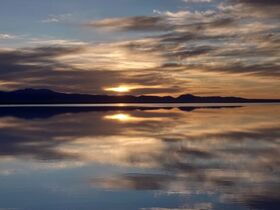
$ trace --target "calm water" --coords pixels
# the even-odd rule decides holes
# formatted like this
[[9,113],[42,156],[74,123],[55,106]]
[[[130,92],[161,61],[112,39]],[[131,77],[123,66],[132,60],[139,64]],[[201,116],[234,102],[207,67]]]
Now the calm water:
[[198,107],[194,104],[189,107],[175,107],[165,106],[127,107],[123,105],[116,107],[0,107],[0,209],[47,210],[164,210],[207,210],[216,209],[224,210],[269,209],[280,210],[280,105],[239,105],[224,107],[220,105],[211,105],[211,107]]

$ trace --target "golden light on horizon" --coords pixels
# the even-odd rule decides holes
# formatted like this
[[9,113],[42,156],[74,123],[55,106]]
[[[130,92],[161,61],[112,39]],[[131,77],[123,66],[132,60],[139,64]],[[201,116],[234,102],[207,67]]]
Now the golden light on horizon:
[[133,116],[132,118],[129,114],[120,113],[118,114],[110,115],[103,117],[106,119],[112,120],[116,120],[122,122],[130,121],[133,120]]
[[104,116],[103,118],[107,120],[112,120],[120,122],[139,122],[148,121],[146,120],[151,121],[162,121],[163,119],[159,117],[148,118],[146,117],[137,116],[133,116],[129,114],[123,113],[116,113],[118,114],[113,114]]
[[133,87],[125,86],[120,86],[116,87],[107,88],[103,89],[106,91],[110,91],[114,92],[123,93],[128,92],[132,89],[135,89]]

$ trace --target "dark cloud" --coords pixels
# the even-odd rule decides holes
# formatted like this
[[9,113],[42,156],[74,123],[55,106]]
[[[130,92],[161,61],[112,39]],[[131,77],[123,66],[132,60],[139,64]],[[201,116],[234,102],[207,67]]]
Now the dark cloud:
[[189,21],[187,17],[182,17],[182,21],[172,21],[172,16],[170,17],[166,15],[156,16],[137,16],[121,18],[113,18],[98,20],[85,24],[90,27],[97,28],[110,29],[118,31],[133,31],[137,32],[142,31],[171,31],[177,29],[181,29],[200,30],[204,28],[217,28],[231,26],[235,24],[235,19],[231,17],[217,17],[210,15],[205,14],[205,17],[202,16],[200,21],[197,20],[193,21]]
[[225,17],[215,17],[211,20],[207,20],[207,18],[205,17],[201,19],[201,21],[191,24],[187,24],[184,26],[185,28],[193,31],[194,30],[200,32],[207,29],[220,29],[237,26],[238,25],[235,18],[231,17],[226,17],[226,14]]
[[260,5],[265,6],[275,5],[279,6],[280,4],[280,2],[277,0],[232,0],[232,2],[241,3],[251,4],[256,6]]
[[224,35],[206,35],[206,34],[193,31],[194,32],[187,31],[185,32],[173,32],[167,33],[156,37],[162,42],[167,43],[185,43],[191,41],[217,41],[224,40],[236,37],[237,36],[231,35],[226,36]]
[[34,72],[42,70],[50,72],[56,68],[63,67],[70,67],[65,64],[60,63],[54,59],[58,56],[74,53],[78,53],[83,49],[74,47],[41,47],[39,48],[28,48],[9,51],[0,51],[0,66],[1,70],[0,74],[2,78],[6,75],[13,74],[24,74],[29,72]]
[[[118,85],[121,80],[124,83],[139,83],[143,85],[142,92],[134,92],[138,94],[149,93],[159,93],[162,91],[167,91],[168,87],[154,89],[152,88],[145,88],[145,85],[154,85],[159,83],[159,80],[164,81],[168,81],[162,77],[154,77],[153,74],[139,74],[128,76],[126,71],[117,71],[104,69],[92,68],[88,70],[78,68],[68,62],[60,61],[60,56],[71,55],[78,57],[87,47],[63,47],[57,46],[55,47],[25,48],[11,51],[0,51],[0,77],[2,81],[11,82],[4,86],[9,89],[14,89],[30,87],[45,88],[66,92],[93,93],[104,93],[102,88],[107,86]],[[169,89],[172,93],[172,88]]]
[[[280,5],[279,1],[275,0],[267,0],[269,1],[263,0],[233,0],[229,1],[234,5],[238,5],[237,6],[234,10],[240,10],[234,12],[243,12],[246,17],[246,14],[246,13],[251,12],[251,15],[255,16],[256,18],[261,17],[270,18],[275,18],[279,19],[280,17],[279,8],[280,10]],[[248,15],[250,16],[250,14],[247,14]]]
[[[103,44],[85,44],[81,46],[57,46],[26,48],[10,51],[0,51],[0,81],[6,89],[10,89],[30,87],[49,88],[62,91],[93,93],[103,93],[103,87],[113,87],[122,84],[132,84],[140,87],[131,91],[132,94],[173,94],[190,90],[204,93],[207,85],[209,93],[224,94],[225,90],[221,93],[216,88],[213,92],[212,86],[216,86],[216,74],[222,74],[226,78],[232,74],[236,75],[240,74],[249,81],[247,87],[255,81],[265,80],[264,76],[277,79],[279,75],[279,24],[275,21],[276,9],[278,5],[278,1],[252,1],[232,0],[219,4],[215,10],[207,11],[195,11],[186,10],[175,12],[158,12],[157,16],[137,16],[117,18],[109,18],[90,22],[85,25],[89,27],[127,32],[133,31],[138,32],[153,32],[140,39],[122,41]],[[192,86],[201,87],[200,73],[210,73],[204,85],[204,90],[198,90],[188,88]],[[273,87],[278,86],[274,80],[270,83],[266,81],[267,90],[273,82]],[[221,84],[220,91],[229,84]],[[210,74],[214,75],[211,79]]]
[[167,56],[173,56],[181,59],[190,57],[197,56],[204,54],[206,54],[216,49],[210,46],[198,46],[194,48],[188,48],[180,50],[180,49],[174,52],[169,53]]
[[280,66],[276,64],[272,63],[253,64],[249,65],[248,64],[240,63],[236,62],[238,63],[227,64],[223,66],[218,66],[214,67],[206,66],[204,67],[206,71],[216,71],[232,73],[238,73],[249,74],[265,76],[270,76],[279,77],[280,75]]
[[174,178],[175,177],[166,175],[158,174],[127,174],[117,177],[113,177],[101,179],[95,179],[91,182],[96,183],[100,185],[105,188],[108,187],[109,189],[116,188],[124,189],[145,190],[163,190],[168,183],[169,183],[173,180],[174,182]]
[[159,17],[139,16],[134,16],[136,17],[116,18],[112,18],[95,21],[91,22],[85,25],[95,28],[99,28],[110,29],[118,31],[162,31],[169,30],[173,28],[173,26],[168,24],[162,17],[158,16]]
[[[143,48],[148,49],[147,52],[154,52],[158,51],[170,61],[180,62],[180,64],[176,63],[177,67],[184,66],[188,69],[197,68],[206,71],[212,72],[237,73],[252,74],[262,76],[279,76],[279,72],[280,66],[276,63],[279,59],[279,47],[277,41],[279,37],[277,32],[273,30],[267,29],[263,25],[264,29],[257,29],[259,26],[251,25],[252,31],[245,29],[246,25],[237,24],[238,21],[230,19],[215,20],[214,22],[208,23],[199,23],[195,28],[195,30],[182,32],[180,31],[169,32],[158,36],[154,36],[152,42],[144,43],[131,42],[127,47],[132,50],[138,51]],[[183,64],[185,63],[180,60],[189,58],[191,56],[200,60],[195,63]],[[211,60],[216,62],[217,64],[211,66],[206,63]],[[215,34],[206,34],[209,31],[215,30]],[[240,34],[239,29],[247,32]],[[206,43],[209,45],[201,46],[201,43]],[[219,27],[226,27],[226,29],[222,29]],[[235,60],[239,60],[239,62],[232,62]],[[235,28],[239,26],[242,28]],[[260,30],[256,32],[255,29]]]

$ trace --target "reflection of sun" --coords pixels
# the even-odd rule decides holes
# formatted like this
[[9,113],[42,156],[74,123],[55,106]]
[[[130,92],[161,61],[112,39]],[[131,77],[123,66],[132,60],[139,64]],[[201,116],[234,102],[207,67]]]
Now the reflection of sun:
[[123,122],[129,121],[133,119],[133,117],[131,117],[131,116],[127,114],[120,113],[118,114],[110,115],[103,117],[106,119],[117,120]]
[[106,92],[107,91],[119,92],[120,93],[128,92],[132,89],[134,89],[132,87],[124,86],[117,86],[119,87],[105,88]]
[[114,120],[120,122],[131,122],[129,123],[136,122],[140,122],[149,120],[150,121],[162,121],[163,119],[164,118],[156,117],[151,118],[137,116],[133,116],[129,114],[123,113],[116,113],[118,114],[113,114],[104,116],[103,118],[107,120]]

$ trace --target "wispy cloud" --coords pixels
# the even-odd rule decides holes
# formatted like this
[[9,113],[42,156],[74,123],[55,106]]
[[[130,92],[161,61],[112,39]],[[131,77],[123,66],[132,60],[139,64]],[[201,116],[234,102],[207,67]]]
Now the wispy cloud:
[[72,14],[70,13],[66,13],[64,14],[56,15],[52,14],[47,17],[47,18],[42,20],[41,22],[44,23],[56,23],[65,21],[71,18],[72,16]]
[[[9,88],[32,86],[42,86],[62,90],[74,90],[82,92],[102,93],[103,87],[117,86],[124,84],[140,87],[131,91],[132,94],[180,94],[184,92],[191,92],[199,94],[206,94],[235,95],[247,97],[280,97],[274,90],[280,88],[279,43],[279,24],[275,8],[280,6],[274,1],[257,1],[256,5],[250,1],[233,0],[220,3],[211,2],[211,8],[200,10],[183,9],[176,11],[163,11],[155,10],[151,16],[140,16],[107,18],[85,22],[81,25],[92,29],[103,30],[110,35],[117,36],[119,31],[123,40],[100,43],[91,43],[68,39],[32,39],[27,43],[33,47],[17,49],[12,52],[0,52],[3,59],[1,63],[2,69],[13,69],[13,71],[2,71],[1,79],[4,74],[7,82],[14,81],[14,72],[23,75],[17,79],[17,84],[6,83]],[[135,32],[138,38],[128,38],[123,34],[127,32]],[[77,75],[78,79],[71,88],[63,84],[70,84]],[[59,19],[66,18],[70,15],[52,16]],[[100,75],[106,75],[106,79],[96,81]],[[267,8],[273,8],[269,12]],[[135,34],[128,33],[133,37]],[[59,74],[59,78],[54,76]],[[223,78],[222,82],[219,78]]]
[[[208,81],[212,80],[215,81],[211,75],[222,75],[224,79],[231,75],[236,75],[247,81],[244,84],[246,88],[242,85],[244,90],[255,81],[259,81],[263,84],[270,80],[275,89],[280,76],[279,55],[279,32],[279,23],[275,20],[279,4],[275,1],[233,1],[216,4],[216,9],[199,11],[183,10],[173,12],[169,11],[163,11],[153,10],[156,16],[116,18],[100,20],[88,24],[89,27],[115,30],[116,31],[158,31],[162,34],[142,38],[141,40],[132,40],[121,46],[133,53],[140,53],[152,55],[157,55],[158,59],[154,60],[160,61],[162,65],[159,69],[164,69],[168,64],[173,65],[175,77],[173,75],[174,80],[181,75],[198,75],[202,76],[200,72],[208,73]],[[270,78],[265,80],[264,76]]]
[[88,43],[76,40],[58,39],[49,39],[35,38],[31,38],[31,39],[27,41],[27,42],[33,46],[35,45],[38,46],[67,46],[65,47],[74,46],[78,46],[87,45]]
[[214,1],[212,0],[182,0],[183,2],[190,3],[208,3]]
[[101,19],[103,20],[92,21],[86,24],[86,26],[90,27],[108,29],[108,30],[125,31],[162,31],[171,29],[171,25],[168,25],[164,20],[164,18],[160,17],[136,16],[135,17],[117,18]]
[[0,39],[15,39],[16,37],[17,36],[9,34],[1,33],[0,34]]

